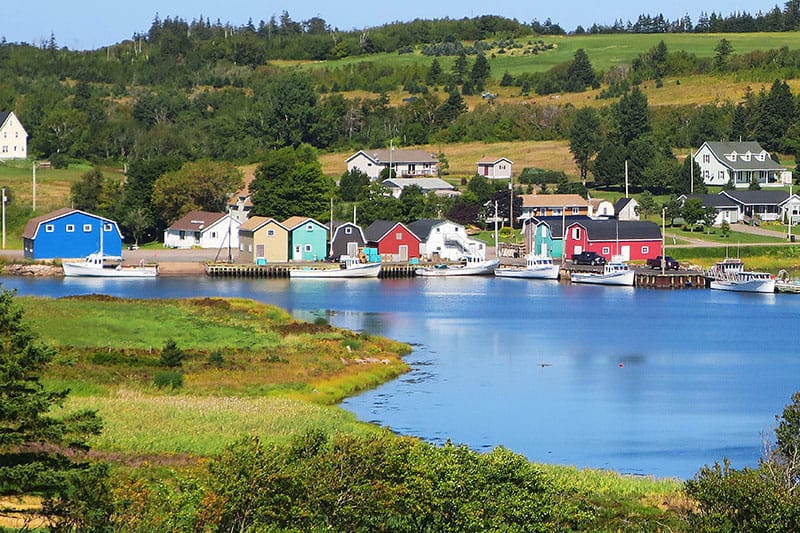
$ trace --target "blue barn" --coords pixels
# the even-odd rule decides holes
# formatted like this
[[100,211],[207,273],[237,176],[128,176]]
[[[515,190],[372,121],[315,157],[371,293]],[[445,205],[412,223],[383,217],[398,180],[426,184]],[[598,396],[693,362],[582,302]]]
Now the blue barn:
[[32,219],[27,224],[23,233],[24,257],[32,259],[79,258],[101,251],[107,256],[121,256],[123,237],[116,222],[102,217],[71,208],[63,208]]

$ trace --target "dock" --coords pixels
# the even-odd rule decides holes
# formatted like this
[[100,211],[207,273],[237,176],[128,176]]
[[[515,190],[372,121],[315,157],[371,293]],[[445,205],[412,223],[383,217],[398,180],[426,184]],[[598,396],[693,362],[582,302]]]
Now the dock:
[[[263,265],[231,263],[205,263],[205,273],[210,277],[233,278],[254,278],[273,279],[290,278],[290,270],[309,265],[302,263],[278,263]],[[382,263],[380,272],[378,277],[384,279],[397,279],[415,277],[415,270],[421,265],[414,265],[407,263]]]

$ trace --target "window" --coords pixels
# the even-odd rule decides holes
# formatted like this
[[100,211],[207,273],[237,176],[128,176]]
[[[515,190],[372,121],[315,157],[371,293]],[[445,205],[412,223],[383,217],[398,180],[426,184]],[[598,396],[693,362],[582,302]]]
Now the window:
[[572,214],[574,215],[578,215],[580,212],[580,208],[576,207],[573,207],[572,210]]
[[8,147],[7,145],[3,145],[2,147],[2,151],[3,153],[7,153],[8,151]]
[[401,232],[397,232],[399,233],[396,233],[396,240],[400,240],[399,241],[403,239],[403,234]]
[[353,227],[346,227],[345,230],[345,234],[348,235],[352,234]]
[[268,229],[267,231],[267,235],[268,237],[272,237],[275,236],[275,230],[273,229]]
[[182,231],[179,231],[179,237],[181,240],[185,239],[186,235],[186,232],[184,230],[180,230]]
[[578,227],[576,227],[572,229],[572,238],[576,240],[580,239],[580,228]]
[[73,224],[67,224],[65,228],[66,232],[74,232],[75,230],[75,225]]
[[724,179],[725,172],[724,170],[720,170],[719,172],[718,170],[718,178],[720,179]]
[[54,225],[52,224],[48,224],[46,225],[45,226],[45,232],[50,233],[54,232]]
[[84,224],[83,227],[83,232],[88,233],[92,231],[92,225],[90,224]]
[[702,158],[702,162],[705,163],[710,163],[710,154],[703,154]]
[[642,254],[645,255],[649,254],[650,250],[649,251],[649,246],[642,246],[641,251]]
[[215,239],[217,237],[217,233],[215,232],[211,232],[210,237],[210,238]]
[[108,232],[114,231],[113,230],[113,225],[109,223],[105,223],[103,226],[103,231]]
[[306,231],[313,231],[313,224],[307,224],[306,229]]
[[607,255],[610,254],[610,247],[603,247],[602,249],[602,253],[603,255]]
[[562,215],[562,208],[553,208],[553,214],[554,216],[558,216]]
[[305,244],[304,247],[304,251],[307,252],[312,252],[312,245],[310,244]]

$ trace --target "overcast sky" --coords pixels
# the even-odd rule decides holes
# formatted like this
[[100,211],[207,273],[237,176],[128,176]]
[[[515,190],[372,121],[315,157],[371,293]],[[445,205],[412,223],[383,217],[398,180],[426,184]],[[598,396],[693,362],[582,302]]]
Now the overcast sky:
[[41,43],[54,34],[58,45],[76,49],[95,49],[130,38],[134,33],[147,31],[156,14],[161,18],[178,17],[188,21],[202,17],[214,21],[229,22],[235,26],[244,25],[251,18],[255,24],[286,11],[294,21],[303,21],[315,16],[325,19],[328,24],[341,30],[382,25],[387,22],[450,17],[455,19],[490,14],[513,18],[526,23],[536,19],[543,22],[548,18],[570,32],[580,25],[588,29],[594,22],[610,25],[617,19],[635,21],[639,14],[663,15],[668,20],[678,19],[687,13],[695,24],[701,12],[724,14],[744,11],[754,14],[771,10],[777,3],[752,0],[723,1],[653,0],[646,2],[630,0],[596,0],[536,2],[517,0],[498,3],[474,0],[407,0],[396,2],[357,0],[304,0],[283,3],[236,0],[129,0],[121,1],[97,0],[9,0],[4,3],[0,20],[0,36],[11,42]]

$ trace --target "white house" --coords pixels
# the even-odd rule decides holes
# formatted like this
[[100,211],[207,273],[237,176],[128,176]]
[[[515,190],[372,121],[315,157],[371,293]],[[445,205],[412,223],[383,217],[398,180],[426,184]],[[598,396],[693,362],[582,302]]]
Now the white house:
[[388,188],[392,195],[398,198],[406,187],[413,185],[419,186],[423,193],[433,192],[438,195],[443,196],[456,196],[460,194],[453,185],[439,178],[394,178],[384,180],[381,185]]
[[382,170],[391,167],[397,177],[438,176],[438,159],[436,155],[422,150],[381,149],[383,150],[360,150],[346,160],[348,172],[357,169],[369,176],[373,180],[379,178]]
[[593,218],[602,218],[613,217],[615,214],[614,204],[607,200],[599,198],[589,198],[588,201],[591,206],[589,216]]
[[27,158],[27,133],[13,112],[4,112],[0,111],[0,160],[19,159],[23,159]]
[[718,212],[713,225],[721,225],[723,221],[731,224],[738,223],[741,218],[741,212],[739,204],[730,197],[723,194],[699,194],[695,195],[682,195],[677,198],[683,206],[689,198],[695,198],[700,200],[704,207],[713,207]]
[[503,157],[499,159],[483,159],[477,162],[477,174],[490,179],[510,179],[512,175],[512,168],[513,162],[507,158]]
[[622,198],[616,202],[614,206],[614,210],[616,214],[617,219],[623,221],[636,221],[641,220],[638,211],[638,202],[633,198]]
[[172,248],[189,248],[196,247],[210,249],[230,248],[238,250],[239,244],[239,229],[242,223],[227,213],[214,213],[202,211],[192,211],[172,224],[164,233],[164,246]]
[[756,142],[748,141],[746,142],[705,142],[694,156],[694,161],[699,165],[703,181],[706,185],[723,186],[732,180],[736,188],[748,188],[752,180],[756,180],[762,187],[781,187],[791,182],[791,171],[772,160],[771,155]]
[[437,257],[442,260],[453,261],[460,261],[468,254],[485,260],[486,250],[486,244],[467,235],[465,227],[449,220],[423,219],[408,224],[408,228],[422,241],[420,245],[420,256],[431,261]]

